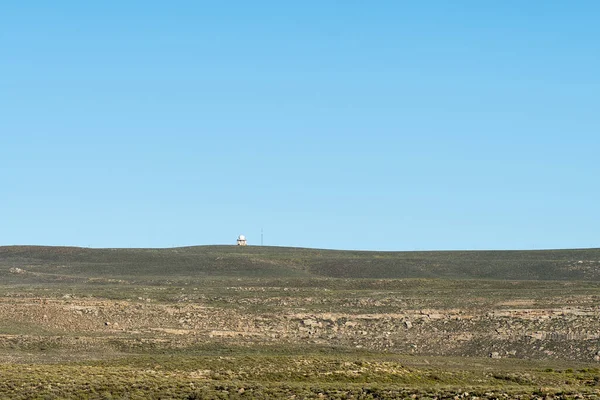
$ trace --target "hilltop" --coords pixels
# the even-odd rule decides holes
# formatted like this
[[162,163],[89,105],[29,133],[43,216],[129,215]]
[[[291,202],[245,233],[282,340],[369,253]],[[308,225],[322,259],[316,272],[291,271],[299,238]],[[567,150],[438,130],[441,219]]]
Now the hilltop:
[[144,279],[204,277],[327,278],[346,278],[398,279],[413,278],[536,280],[575,280],[600,281],[600,249],[547,250],[527,251],[433,251],[389,252],[329,250],[277,247],[200,246],[158,249],[100,249],[69,247],[28,246],[0,246],[0,276],[5,277],[11,276],[13,281],[27,279],[103,278]]

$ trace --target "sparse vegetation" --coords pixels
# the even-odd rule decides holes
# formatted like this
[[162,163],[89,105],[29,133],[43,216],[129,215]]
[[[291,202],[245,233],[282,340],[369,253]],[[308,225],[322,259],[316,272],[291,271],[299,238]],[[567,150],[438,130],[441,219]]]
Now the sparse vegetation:
[[177,279],[205,277],[261,277],[302,278],[311,277],[389,279],[418,278],[538,280],[575,280],[600,281],[600,249],[520,251],[452,251],[430,252],[362,252],[270,247],[206,246],[160,249],[101,249],[29,246],[0,247],[0,270],[5,274],[11,268],[20,268],[22,273],[11,274],[15,282],[25,277],[30,281],[47,281],[52,280],[78,282],[85,278],[95,278],[95,283],[112,282],[141,278],[148,280],[166,278]]
[[600,398],[600,250],[513,252],[368,253],[300,249],[214,246],[156,250],[26,247],[0,247],[0,399],[277,398],[455,398]]

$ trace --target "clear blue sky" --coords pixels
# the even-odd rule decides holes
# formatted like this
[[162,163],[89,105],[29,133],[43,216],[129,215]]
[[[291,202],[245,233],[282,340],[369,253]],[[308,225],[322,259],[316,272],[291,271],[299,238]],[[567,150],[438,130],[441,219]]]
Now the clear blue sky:
[[251,245],[260,243],[261,226],[268,245],[371,250],[568,248],[600,246],[600,3],[596,1],[259,1],[45,1],[3,2],[0,6],[0,245],[19,244],[73,245],[99,247],[166,247],[182,245],[234,243],[237,234],[246,234]]

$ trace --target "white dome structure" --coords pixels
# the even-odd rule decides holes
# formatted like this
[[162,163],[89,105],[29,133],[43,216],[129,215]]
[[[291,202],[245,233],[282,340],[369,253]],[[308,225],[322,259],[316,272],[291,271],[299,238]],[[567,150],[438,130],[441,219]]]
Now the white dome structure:
[[247,243],[245,235],[239,235],[237,239],[237,245],[240,246],[247,246]]

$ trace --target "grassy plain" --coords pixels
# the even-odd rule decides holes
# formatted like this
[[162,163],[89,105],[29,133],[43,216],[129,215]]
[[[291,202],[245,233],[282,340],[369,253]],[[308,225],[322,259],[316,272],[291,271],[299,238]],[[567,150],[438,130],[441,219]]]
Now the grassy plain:
[[600,249],[497,252],[358,252],[262,247],[207,246],[167,249],[100,249],[17,246],[0,248],[0,399],[67,399],[334,398],[600,398]]

